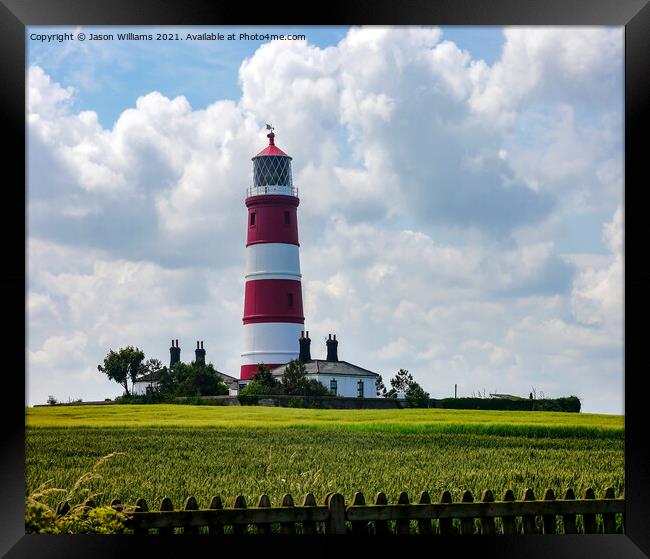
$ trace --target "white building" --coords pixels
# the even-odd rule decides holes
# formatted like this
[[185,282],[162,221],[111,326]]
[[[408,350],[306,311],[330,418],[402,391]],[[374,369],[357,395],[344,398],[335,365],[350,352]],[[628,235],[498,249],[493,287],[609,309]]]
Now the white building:
[[[307,379],[316,379],[328,389],[332,395],[347,397],[377,398],[376,379],[381,375],[345,361],[339,361],[337,351],[338,342],[335,335],[330,334],[327,342],[327,359],[311,359],[309,346],[311,340],[302,333],[300,340],[300,360],[304,363],[307,373]],[[271,369],[272,376],[280,378],[286,369],[286,364]]]

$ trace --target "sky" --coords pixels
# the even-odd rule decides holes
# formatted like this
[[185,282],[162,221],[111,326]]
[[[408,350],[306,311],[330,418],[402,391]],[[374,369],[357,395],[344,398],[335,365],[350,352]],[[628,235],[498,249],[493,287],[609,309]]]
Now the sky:
[[[26,30],[27,222],[27,405],[43,404],[51,394],[59,401],[112,399],[124,390],[96,369],[110,349],[133,345],[167,364],[171,339],[179,339],[182,361],[192,361],[197,340],[203,340],[207,359],[220,371],[238,377],[242,347],[246,220],[245,189],[252,184],[252,157],[267,144],[265,123],[275,125],[276,144],[293,158],[293,179],[300,192],[299,225],[304,310],[314,358],[325,358],[327,334],[337,333],[339,358],[382,374],[385,384],[401,368],[407,369],[432,397],[467,396],[495,393],[557,397],[577,395],[586,413],[624,414],[623,381],[623,27],[369,27],[129,27],[30,27]],[[299,40],[240,39],[240,33],[305,35]],[[188,34],[221,34],[234,40],[190,40]],[[119,40],[118,33],[152,34],[153,40]],[[179,40],[154,40],[159,32]],[[113,35],[113,39],[93,40],[91,35]]]

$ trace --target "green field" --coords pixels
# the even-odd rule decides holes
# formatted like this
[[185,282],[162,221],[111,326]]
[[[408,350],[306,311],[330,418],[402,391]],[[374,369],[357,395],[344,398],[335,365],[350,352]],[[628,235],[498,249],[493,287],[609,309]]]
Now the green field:
[[206,506],[213,495],[220,495],[228,506],[242,493],[251,507],[264,492],[276,503],[288,492],[298,501],[311,490],[320,503],[328,491],[340,492],[349,500],[357,490],[370,497],[382,490],[393,503],[401,490],[413,498],[426,489],[435,499],[448,489],[456,501],[467,488],[476,495],[489,488],[499,497],[510,487],[519,499],[528,486],[540,497],[548,486],[561,496],[569,485],[580,495],[590,486],[601,496],[608,485],[620,496],[624,486],[624,417],[570,413],[475,411],[431,409],[411,410],[324,410],[254,407],[155,405],[113,405],[28,408],[26,416],[26,494],[43,485],[68,489],[102,456],[121,451],[95,471],[103,477],[82,484],[102,503],[117,497],[128,504],[143,496],[154,509],[165,495],[171,498],[177,509],[188,495],[196,496],[200,506]]

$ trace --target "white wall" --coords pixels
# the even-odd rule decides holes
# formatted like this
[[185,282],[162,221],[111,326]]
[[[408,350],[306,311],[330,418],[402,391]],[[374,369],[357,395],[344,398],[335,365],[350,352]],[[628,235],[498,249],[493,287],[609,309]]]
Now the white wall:
[[337,395],[347,397],[357,397],[357,384],[359,380],[363,380],[364,386],[363,398],[376,398],[375,377],[339,375],[309,374],[306,378],[315,378],[325,386],[329,391],[330,387],[330,382],[333,377],[337,382]]
[[149,382],[137,382],[133,383],[131,393],[135,395],[146,395],[146,389],[148,386],[155,387],[156,384]]

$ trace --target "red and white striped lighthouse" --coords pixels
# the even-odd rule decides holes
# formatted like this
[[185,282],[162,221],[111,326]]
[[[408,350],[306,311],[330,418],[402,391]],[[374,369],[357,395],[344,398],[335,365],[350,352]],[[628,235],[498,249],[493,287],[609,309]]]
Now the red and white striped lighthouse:
[[273,128],[267,124],[269,145],[252,158],[254,174],[253,186],[248,188],[245,203],[248,209],[244,315],[244,348],[240,376],[241,380],[248,380],[255,374],[258,364],[263,363],[271,368],[288,362],[298,357],[300,334],[304,327],[297,219],[298,191],[292,185],[291,157],[275,146]]

